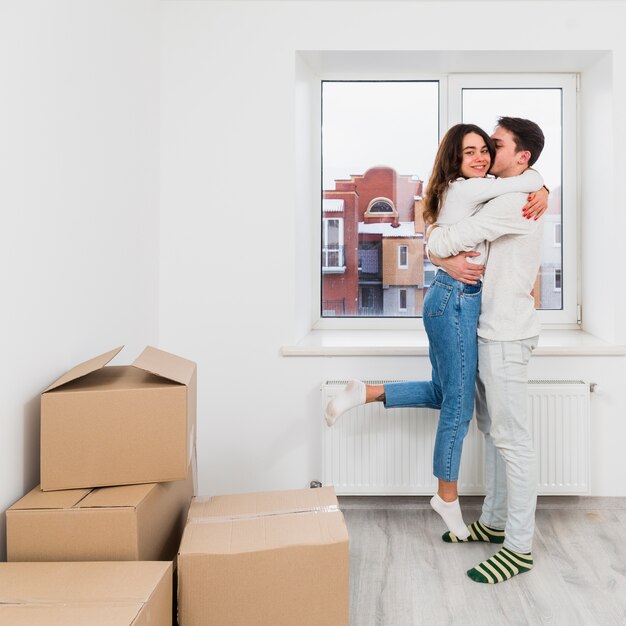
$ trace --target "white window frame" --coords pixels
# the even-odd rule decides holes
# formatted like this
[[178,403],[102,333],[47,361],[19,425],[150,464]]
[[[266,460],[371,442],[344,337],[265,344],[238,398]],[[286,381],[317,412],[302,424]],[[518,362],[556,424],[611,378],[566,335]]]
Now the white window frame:
[[[505,89],[560,88],[562,92],[562,194],[561,235],[566,245],[562,245],[562,286],[563,308],[559,310],[539,310],[538,316],[543,327],[560,328],[578,328],[577,319],[577,306],[580,301],[579,275],[580,271],[578,250],[580,246],[578,235],[577,156],[577,74],[540,74],[524,73],[522,74],[451,74],[448,78],[448,99],[449,125],[462,122],[462,89],[482,88]],[[485,129],[488,133],[492,129]]]
[[[439,81],[439,136],[440,140],[449,127],[461,121],[462,88],[530,88],[551,87],[563,89],[563,140],[562,144],[563,164],[562,205],[564,210],[561,216],[562,238],[566,243],[562,248],[562,269],[567,269],[562,275],[563,310],[537,311],[543,328],[579,328],[577,321],[577,311],[580,300],[580,265],[578,223],[577,154],[577,74],[545,74],[524,72],[515,74],[474,74],[394,75],[393,80]],[[314,284],[312,328],[316,330],[332,329],[345,330],[424,329],[422,318],[388,318],[380,317],[322,318],[320,313],[321,285],[316,279]],[[357,76],[331,72],[325,73],[321,80],[385,80],[384,76],[363,71]],[[319,250],[319,229],[313,249]],[[319,270],[314,270],[314,274],[319,277]]]
[[[398,269],[408,269],[409,265],[409,254],[408,245],[404,244],[400,244],[398,247]],[[402,252],[403,248],[405,251],[405,264],[402,263]]]

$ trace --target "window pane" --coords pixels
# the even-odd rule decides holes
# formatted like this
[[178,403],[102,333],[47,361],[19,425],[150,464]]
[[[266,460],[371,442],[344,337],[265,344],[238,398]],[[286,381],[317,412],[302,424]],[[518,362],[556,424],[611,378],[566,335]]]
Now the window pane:
[[406,311],[407,309],[407,290],[405,289],[401,289],[399,293],[400,298],[400,302],[399,307],[401,311]]
[[327,245],[335,245],[339,244],[339,227],[338,220],[328,220]]
[[[420,202],[425,180],[431,169],[438,142],[439,116],[439,87],[437,81],[323,81],[322,89],[322,219],[341,217],[344,221],[340,244],[343,264],[332,268],[324,263],[326,254],[322,253],[321,307],[322,317],[336,316],[357,317],[365,316],[394,317],[421,316],[424,286],[424,252]],[[329,230],[322,238],[322,249],[331,243]],[[400,285],[404,291],[405,310],[401,310]]]
[[[546,186],[550,189],[549,208],[542,218],[544,222],[544,238],[542,246],[542,259],[535,289],[536,308],[544,310],[562,309],[563,301],[560,280],[562,268],[562,248],[554,245],[556,241],[561,242],[562,204],[562,90],[558,88],[498,88],[464,88],[462,95],[462,114],[464,123],[475,123],[491,134],[500,116],[520,117],[532,120],[542,128],[546,141],[542,154],[534,166],[543,176]],[[558,269],[559,277],[559,289],[555,291],[555,277]],[[559,230],[557,239],[555,230]]]
[[[333,218],[324,218],[323,222],[322,237],[322,271],[335,273],[344,271],[344,257],[343,236],[341,219]],[[328,315],[334,315],[330,311]]]
[[400,246],[399,249],[399,268],[403,269],[408,267],[408,250],[407,246]]

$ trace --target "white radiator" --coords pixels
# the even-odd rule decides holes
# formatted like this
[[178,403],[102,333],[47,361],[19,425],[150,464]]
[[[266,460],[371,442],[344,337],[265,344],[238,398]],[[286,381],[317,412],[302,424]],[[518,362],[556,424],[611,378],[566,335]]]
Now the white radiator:
[[[435,492],[437,483],[432,474],[433,451],[438,415],[436,410],[407,408],[386,410],[381,403],[372,403],[351,410],[338,419],[333,428],[328,428],[322,416],[323,440],[323,460],[322,483],[334,485],[337,493],[343,495],[427,495]],[[590,404],[589,385],[582,381],[560,380],[531,380],[528,386],[528,405],[538,465],[538,493],[558,495],[585,494],[589,492],[589,440]],[[464,444],[459,480],[459,493],[467,495],[484,493],[483,437],[473,419]],[[328,401],[346,385],[348,381],[326,381],[322,387],[322,412]],[[366,381],[370,384],[382,384],[390,381]]]

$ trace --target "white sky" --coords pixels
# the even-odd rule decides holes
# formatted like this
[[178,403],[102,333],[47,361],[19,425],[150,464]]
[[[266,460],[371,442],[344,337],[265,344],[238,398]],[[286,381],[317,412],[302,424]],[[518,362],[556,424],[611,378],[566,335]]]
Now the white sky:
[[[374,165],[386,165],[392,167],[400,174],[417,176],[427,182],[431,170],[438,143],[438,82],[325,82],[323,86],[323,189],[333,189],[335,178],[348,178],[352,174],[361,174]],[[491,134],[500,115],[523,117],[538,122],[546,137],[546,147],[536,166],[543,176],[547,186],[552,189],[561,185],[561,95],[559,89],[465,89],[463,93],[463,116],[465,122],[477,124]],[[447,125],[442,121],[444,133]]]
[[491,134],[500,116],[521,117],[534,121],[541,127],[545,137],[545,146],[541,156],[534,166],[541,173],[548,188],[553,189],[561,185],[561,89],[464,89],[463,94],[463,114],[464,122],[477,124]]
[[324,189],[334,189],[334,178],[347,178],[352,174],[361,174],[371,167],[381,165],[393,167],[399,174],[419,176],[423,179],[429,174],[438,143],[438,86],[436,82],[411,83],[401,82],[360,83],[356,82],[325,82],[323,86],[323,167]]

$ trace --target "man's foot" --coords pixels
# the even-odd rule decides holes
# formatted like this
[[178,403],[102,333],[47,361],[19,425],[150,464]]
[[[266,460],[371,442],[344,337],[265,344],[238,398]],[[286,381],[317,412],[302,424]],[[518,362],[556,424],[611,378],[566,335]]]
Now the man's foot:
[[488,527],[479,520],[467,526],[469,534],[464,540],[460,538],[452,532],[448,531],[442,535],[442,541],[452,543],[461,542],[483,542],[496,543],[500,544],[504,542],[504,531]]
[[508,580],[514,576],[528,571],[533,568],[533,559],[531,553],[522,553],[513,551],[503,547],[500,551],[490,558],[467,571],[467,575],[474,581],[482,583],[494,584]]
[[452,533],[459,538],[464,539],[470,535],[469,531],[463,520],[458,498],[451,502],[446,502],[436,493],[430,500],[431,506],[442,518]]
[[325,410],[325,417],[328,427],[333,426],[337,418],[350,409],[365,403],[366,399],[366,384],[358,380],[351,380],[345,388],[339,394],[329,401]]

